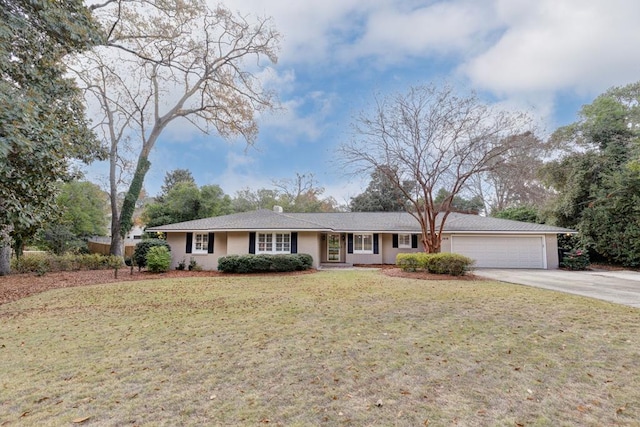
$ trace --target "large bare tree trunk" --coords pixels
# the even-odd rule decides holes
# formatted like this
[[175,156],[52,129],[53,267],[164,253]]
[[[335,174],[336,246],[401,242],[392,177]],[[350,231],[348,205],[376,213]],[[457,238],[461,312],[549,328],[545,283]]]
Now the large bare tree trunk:
[[10,266],[11,250],[11,242],[10,233],[13,226],[4,226],[0,231],[0,276],[10,274],[11,270]]

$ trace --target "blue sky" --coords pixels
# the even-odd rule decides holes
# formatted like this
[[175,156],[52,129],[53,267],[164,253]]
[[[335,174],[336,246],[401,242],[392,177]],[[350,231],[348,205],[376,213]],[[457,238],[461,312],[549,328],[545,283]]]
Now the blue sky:
[[[272,180],[293,178],[296,173],[313,174],[325,193],[343,203],[366,187],[369,177],[352,177],[341,169],[335,149],[351,136],[350,127],[355,115],[371,106],[374,96],[406,91],[411,86],[446,80],[464,91],[474,90],[485,100],[506,108],[529,111],[547,132],[575,120],[579,108],[610,87],[624,85],[640,80],[640,57],[636,51],[640,41],[640,2],[629,0],[456,0],[449,1],[416,0],[225,0],[226,7],[245,15],[271,16],[283,37],[278,64],[263,74],[265,85],[278,93],[284,110],[260,117],[260,133],[253,148],[241,141],[227,142],[214,135],[204,136],[179,123],[166,130],[151,156],[152,167],[145,180],[145,188],[150,195],[158,194],[165,172],[179,168],[191,170],[198,185],[219,184],[229,196],[243,188],[270,188]],[[98,182],[105,165],[96,165],[90,169],[89,178]]]

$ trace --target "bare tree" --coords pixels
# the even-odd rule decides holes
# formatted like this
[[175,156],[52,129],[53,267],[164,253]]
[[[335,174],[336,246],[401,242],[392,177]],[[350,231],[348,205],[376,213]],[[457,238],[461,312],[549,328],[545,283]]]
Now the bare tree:
[[[280,36],[268,18],[258,18],[252,21],[221,6],[211,10],[203,0],[183,0],[172,2],[149,2],[141,0],[111,0],[93,7],[94,13],[109,35],[106,45],[79,57],[73,62],[73,69],[86,91],[90,111],[99,110],[94,121],[109,150],[109,180],[112,216],[112,254],[121,255],[122,238],[131,227],[133,210],[146,174],[150,167],[149,154],[170,122],[190,125],[205,133],[214,131],[224,138],[239,136],[251,145],[258,133],[255,112],[276,107],[275,96],[263,88],[256,74],[266,66],[261,62],[276,63]],[[118,205],[117,194],[123,182],[128,187],[122,207]],[[128,166],[134,173],[121,178]]]
[[[400,94],[376,101],[375,109],[369,114],[363,112],[354,122],[354,139],[340,148],[347,167],[354,173],[370,173],[375,170],[386,171],[388,179],[404,193],[409,203],[408,211],[421,225],[423,245],[428,252],[440,252],[442,231],[451,209],[452,202],[474,175],[497,168],[509,158],[509,154],[522,140],[509,137],[521,133],[530,125],[530,119],[523,114],[498,111],[480,102],[476,95],[458,96],[451,86],[440,87],[430,85],[411,88],[406,94]],[[434,202],[437,192],[442,187],[449,193],[441,203]],[[415,182],[415,187],[410,190],[403,184],[407,181]]]
[[483,200],[485,211],[492,214],[511,207],[522,206],[542,206],[551,194],[540,180],[538,175],[548,151],[547,145],[531,132],[526,132],[512,137],[522,139],[513,144],[514,148],[508,152],[504,161],[500,161],[499,167],[490,169],[471,178],[470,191]]
[[313,173],[305,174],[296,173],[294,178],[289,178],[273,180],[272,183],[278,195],[278,203],[290,212],[333,212],[337,210],[337,201],[332,197],[321,198],[326,189],[320,186]]

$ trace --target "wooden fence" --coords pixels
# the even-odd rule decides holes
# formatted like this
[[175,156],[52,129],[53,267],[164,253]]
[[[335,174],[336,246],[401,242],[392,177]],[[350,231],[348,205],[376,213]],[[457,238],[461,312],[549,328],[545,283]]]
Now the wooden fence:
[[[88,244],[88,249],[90,253],[96,253],[106,255],[110,254],[111,245],[108,243],[104,243],[89,241]],[[124,257],[128,258],[132,256],[135,248],[135,244],[129,244],[125,243],[124,252]]]

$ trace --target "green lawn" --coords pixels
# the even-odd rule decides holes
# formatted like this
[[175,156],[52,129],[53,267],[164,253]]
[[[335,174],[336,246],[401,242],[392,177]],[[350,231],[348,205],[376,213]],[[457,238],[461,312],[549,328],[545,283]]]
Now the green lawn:
[[0,425],[255,425],[259,424],[284,425],[474,426],[640,425],[640,310],[553,292],[486,281],[425,281],[387,277],[377,271],[338,271],[295,276],[199,278],[195,279],[144,281],[55,290],[0,306]]

